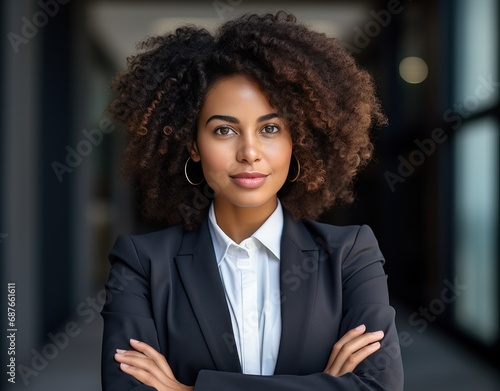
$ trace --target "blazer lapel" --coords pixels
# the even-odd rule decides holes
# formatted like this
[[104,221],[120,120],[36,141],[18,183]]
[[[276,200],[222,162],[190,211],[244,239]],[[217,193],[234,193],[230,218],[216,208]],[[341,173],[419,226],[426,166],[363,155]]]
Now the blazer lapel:
[[241,372],[241,367],[234,339],[231,321],[222,284],[208,227],[208,222],[206,218],[199,230],[186,233],[183,238],[183,242],[178,254],[175,259],[178,270],[198,322],[217,369],[221,371]]
[[301,359],[308,359],[302,355],[307,342],[310,322],[316,296],[317,276],[319,257],[319,250],[311,235],[302,222],[295,222],[288,214],[284,212],[284,224],[281,245],[280,276],[280,287],[282,294],[281,306],[282,330],[279,352],[275,369],[275,374],[299,374],[300,370]]

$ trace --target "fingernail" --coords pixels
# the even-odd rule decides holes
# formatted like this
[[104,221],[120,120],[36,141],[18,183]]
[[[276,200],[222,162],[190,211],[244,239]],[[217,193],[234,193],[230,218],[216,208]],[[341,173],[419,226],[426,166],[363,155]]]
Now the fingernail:
[[120,354],[124,354],[126,351],[127,350],[117,349],[116,348],[116,353]]
[[359,331],[365,328],[365,326],[366,325],[362,324],[358,326],[354,329],[357,331]]
[[382,331],[377,331],[372,333],[374,334],[372,335],[379,336],[383,336],[384,334],[384,332]]
[[126,368],[130,367],[130,365],[123,363],[121,363],[120,366],[124,368]]
[[130,339],[130,343],[135,344],[139,343],[139,341],[135,339]]

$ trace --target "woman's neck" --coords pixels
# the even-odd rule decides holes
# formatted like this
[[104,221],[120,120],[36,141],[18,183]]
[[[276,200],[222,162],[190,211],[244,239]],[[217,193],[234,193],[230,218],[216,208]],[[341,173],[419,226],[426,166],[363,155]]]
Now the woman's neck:
[[238,243],[249,237],[263,224],[274,211],[277,205],[277,198],[273,198],[264,204],[257,207],[239,207],[224,201],[214,199],[214,210],[217,223],[224,233],[235,242]]

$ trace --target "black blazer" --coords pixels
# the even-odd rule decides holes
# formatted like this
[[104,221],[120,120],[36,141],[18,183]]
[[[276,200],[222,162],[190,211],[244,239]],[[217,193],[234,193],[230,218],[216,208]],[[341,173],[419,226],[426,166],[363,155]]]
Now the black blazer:
[[[278,358],[274,376],[242,375],[237,350],[233,342],[232,327],[206,217],[199,230],[185,232],[179,225],[146,235],[119,236],[110,254],[111,272],[106,286],[107,300],[101,313],[104,320],[102,360],[102,383],[104,391],[153,390],[121,371],[114,357],[116,348],[131,349],[128,340],[133,338],[146,342],[165,355],[177,379],[187,385],[194,385],[196,391],[232,391],[381,390],[397,391],[403,389],[403,371],[393,309],[389,304],[386,279],[382,266],[383,258],[371,229],[367,226],[340,227],[308,221],[295,221],[285,212],[281,248],[280,276],[282,331]],[[333,345],[344,333],[361,324],[365,324],[368,331],[385,330],[381,349],[360,364],[354,372],[338,377],[323,373]]]

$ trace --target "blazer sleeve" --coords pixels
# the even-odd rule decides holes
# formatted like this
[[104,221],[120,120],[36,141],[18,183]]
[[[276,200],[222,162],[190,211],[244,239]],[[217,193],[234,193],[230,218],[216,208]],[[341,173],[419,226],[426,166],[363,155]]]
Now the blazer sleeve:
[[114,358],[117,348],[130,350],[129,338],[132,338],[146,342],[156,349],[160,351],[156,328],[152,315],[150,297],[149,278],[140,260],[132,240],[129,236],[119,236],[110,254],[111,271],[105,287],[106,291],[106,301],[101,312],[104,322],[101,361],[101,378],[103,391],[149,391],[155,389],[143,384],[128,374],[120,370],[119,364]]
[[[236,390],[249,391],[304,391],[315,390],[319,391],[376,390],[398,391],[403,389],[403,373],[394,319],[394,310],[389,306],[386,279],[382,266],[383,259],[372,231],[365,225],[357,230],[353,239],[347,240],[339,258],[332,253],[329,260],[333,263],[341,263],[342,281],[337,282],[342,285],[343,316],[340,327],[341,334],[363,322],[369,330],[384,329],[385,335],[381,349],[360,364],[355,371],[340,377],[335,377],[321,372],[302,376],[294,375],[255,376],[229,372],[209,370],[200,370],[194,385],[195,391],[232,391]],[[148,264],[141,259],[131,238],[127,236],[120,236],[110,254],[111,270],[106,286],[107,299],[101,313],[104,320],[104,326],[101,370],[103,391],[138,391],[155,390],[121,371],[114,357],[116,348],[130,349],[129,337],[144,341],[157,350],[161,351],[156,327],[151,310],[150,273]]]
[[235,390],[286,391],[306,391],[310,390],[321,391],[398,391],[403,390],[403,370],[397,333],[395,325],[395,311],[389,304],[386,276],[382,266],[384,260],[372,231],[368,226],[361,226],[355,236],[354,242],[342,257],[342,285],[344,314],[341,324],[340,335],[361,324],[365,324],[369,331],[383,330],[385,334],[381,348],[362,362],[353,372],[337,377],[322,372],[303,376],[291,375],[257,376],[204,370],[199,373],[195,386],[195,391],[231,391]]

